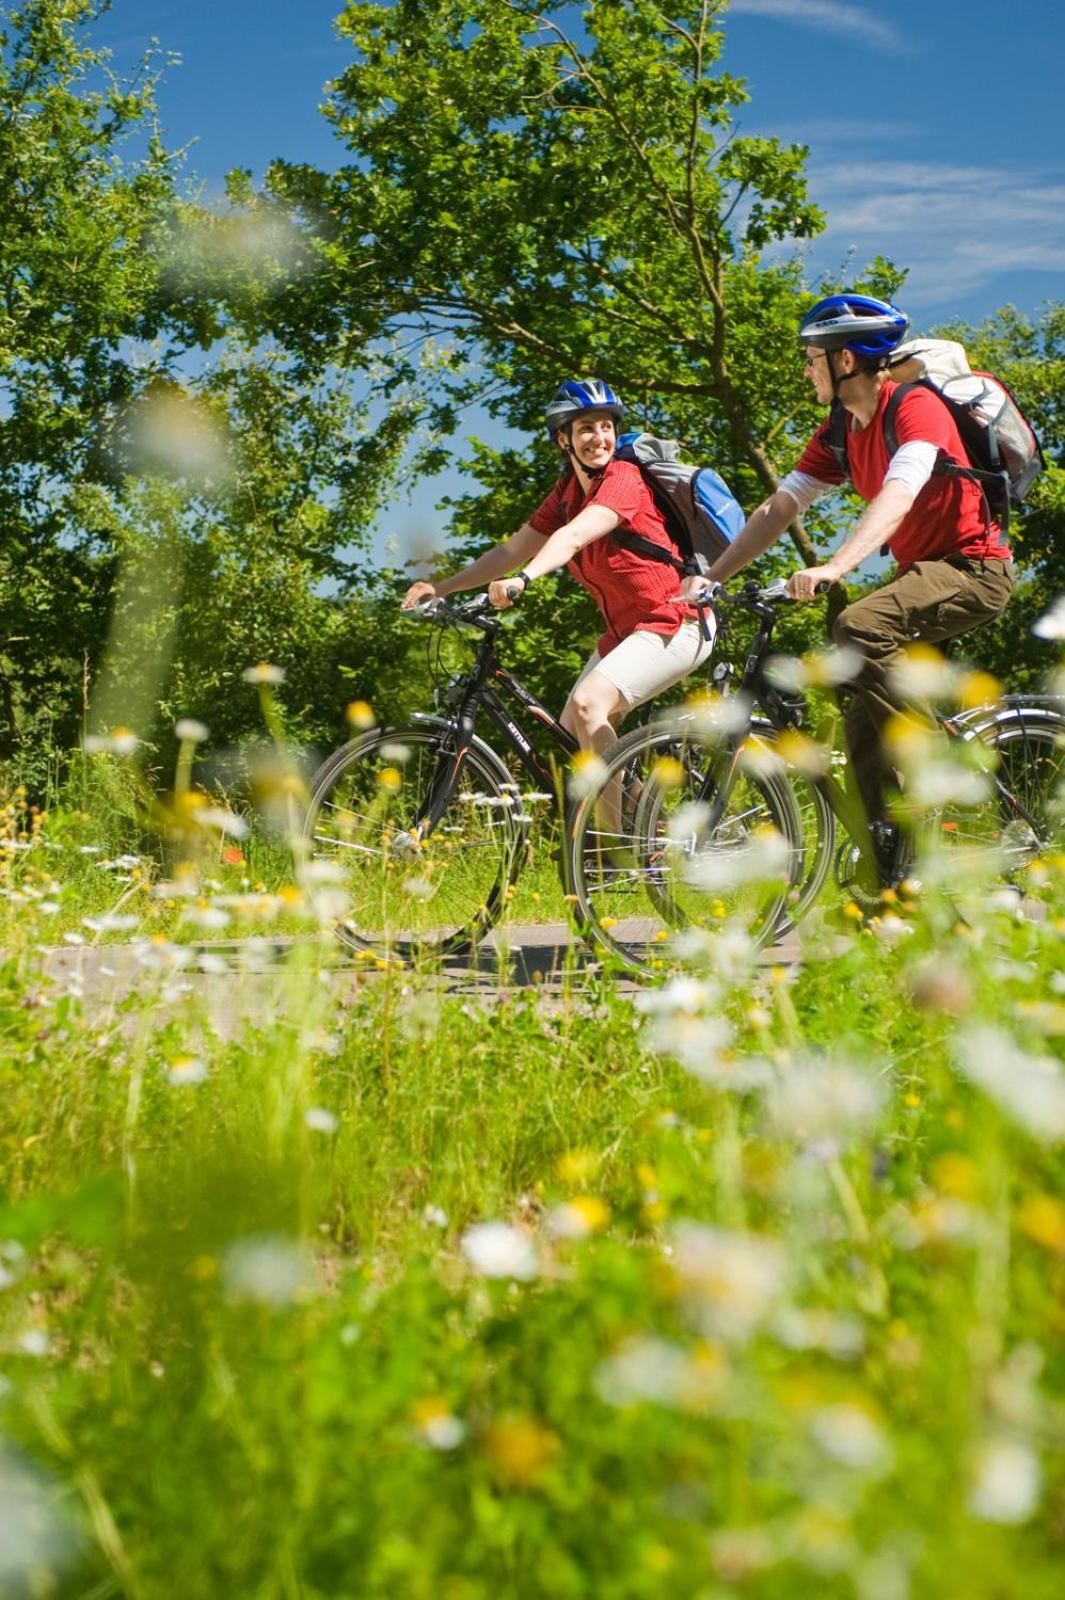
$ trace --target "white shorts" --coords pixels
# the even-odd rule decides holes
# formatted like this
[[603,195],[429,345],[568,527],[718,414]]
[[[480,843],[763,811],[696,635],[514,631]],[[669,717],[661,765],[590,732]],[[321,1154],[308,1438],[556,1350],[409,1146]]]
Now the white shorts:
[[602,674],[618,689],[632,707],[652,698],[688,675],[705,662],[712,651],[716,624],[713,611],[705,612],[710,639],[704,638],[698,620],[686,619],[672,636],[640,630],[630,635],[603,658],[596,650],[589,658],[573,688],[593,671]]

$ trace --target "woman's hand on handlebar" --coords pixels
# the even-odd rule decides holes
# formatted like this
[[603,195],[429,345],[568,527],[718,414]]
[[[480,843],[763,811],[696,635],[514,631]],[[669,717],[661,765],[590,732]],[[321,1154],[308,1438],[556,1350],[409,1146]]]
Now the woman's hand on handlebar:
[[505,579],[494,581],[488,585],[487,593],[491,605],[497,609],[507,609],[525,592],[526,584],[522,579],[514,576]]
[[787,587],[789,597],[794,600],[813,600],[830,584],[838,581],[841,575],[831,563],[802,570],[791,575]]
[[698,604],[705,601],[708,591],[716,591],[719,586],[711,582],[706,576],[695,574],[683,578],[680,584],[679,598],[683,603],[692,604]]
[[437,593],[435,586],[426,580],[417,580],[409,588],[400,603],[400,609],[406,611],[414,609],[418,605],[435,597]]

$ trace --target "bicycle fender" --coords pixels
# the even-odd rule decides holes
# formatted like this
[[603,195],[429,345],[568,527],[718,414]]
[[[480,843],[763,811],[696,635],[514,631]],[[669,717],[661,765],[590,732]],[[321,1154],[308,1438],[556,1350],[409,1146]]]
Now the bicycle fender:
[[961,738],[967,741],[1012,726],[1030,725],[1056,729],[1065,733],[1065,714],[1048,706],[1029,703],[1002,706],[998,708],[977,708],[956,718],[951,719],[959,725]]

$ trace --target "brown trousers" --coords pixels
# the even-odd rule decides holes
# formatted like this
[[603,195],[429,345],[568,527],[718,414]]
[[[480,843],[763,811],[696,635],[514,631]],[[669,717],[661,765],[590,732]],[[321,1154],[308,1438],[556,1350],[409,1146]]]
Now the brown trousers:
[[902,647],[916,639],[935,644],[964,634],[999,616],[1009,600],[1014,581],[1012,564],[998,559],[983,560],[955,557],[918,562],[901,575],[842,611],[831,629],[836,645],[854,647],[864,658],[864,666],[854,683],[844,719],[844,731],[856,787],[870,821],[884,819],[891,790],[897,786],[897,776],[884,751],[881,735],[887,721],[903,707],[890,682],[891,667]]

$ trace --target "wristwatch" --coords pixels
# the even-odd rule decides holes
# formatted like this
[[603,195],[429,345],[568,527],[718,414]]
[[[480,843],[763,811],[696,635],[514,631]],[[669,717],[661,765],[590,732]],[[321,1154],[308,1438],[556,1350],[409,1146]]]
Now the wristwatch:
[[525,569],[520,569],[512,575],[521,580],[526,589],[529,587],[534,580]]

